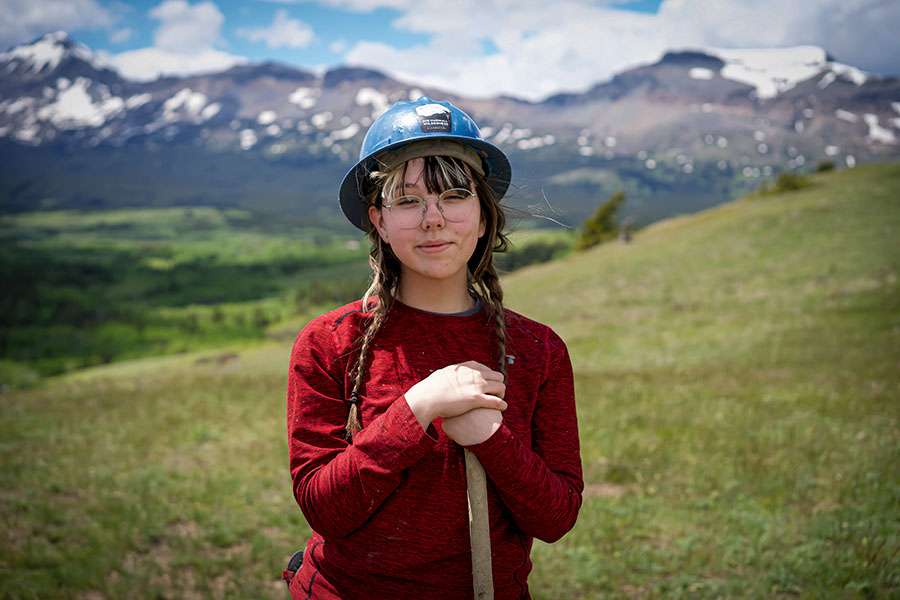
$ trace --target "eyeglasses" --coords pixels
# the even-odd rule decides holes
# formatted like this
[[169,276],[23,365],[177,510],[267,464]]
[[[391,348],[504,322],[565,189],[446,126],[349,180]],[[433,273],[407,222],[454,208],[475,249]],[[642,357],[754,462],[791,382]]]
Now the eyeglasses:
[[[437,197],[437,206],[444,219],[451,222],[462,222],[469,218],[473,211],[477,194],[463,188],[451,188],[436,196],[429,196],[425,198]],[[425,199],[415,195],[405,195],[395,199],[390,203],[383,203],[383,207],[389,209],[398,226],[403,229],[413,229],[419,226],[423,222],[427,209],[427,203]]]

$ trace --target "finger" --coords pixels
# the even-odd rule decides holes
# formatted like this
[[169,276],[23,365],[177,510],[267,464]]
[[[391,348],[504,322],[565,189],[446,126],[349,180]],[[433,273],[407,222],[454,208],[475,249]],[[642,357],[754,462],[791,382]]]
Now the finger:
[[462,366],[465,366],[476,370],[489,369],[485,365],[477,361],[473,360],[469,360],[459,364]]
[[485,375],[490,374],[492,378],[498,376],[502,377],[502,373],[491,368],[487,366],[482,363],[472,360],[474,361],[467,361],[463,363],[460,363],[460,366],[464,366],[470,368],[479,372]]
[[488,394],[485,394],[481,396],[479,404],[476,408],[482,408],[504,411],[508,408],[507,402],[500,397]]
[[489,369],[485,369],[487,370],[482,372],[483,377],[488,381],[495,381],[502,382],[505,380],[504,375],[500,372],[495,370]]
[[505,397],[506,385],[501,381],[486,381],[482,389],[485,394],[488,394],[503,398]]
[[503,381],[504,377],[502,373],[488,367],[483,364],[476,361],[468,361],[459,365],[461,366],[467,367],[480,374],[485,380],[496,381]]

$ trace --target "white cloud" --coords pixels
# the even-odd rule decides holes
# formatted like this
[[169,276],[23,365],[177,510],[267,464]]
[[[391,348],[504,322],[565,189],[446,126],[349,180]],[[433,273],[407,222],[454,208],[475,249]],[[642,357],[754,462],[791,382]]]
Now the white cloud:
[[217,5],[208,0],[192,5],[184,0],[167,0],[149,11],[150,16],[159,20],[160,24],[154,34],[154,46],[159,49],[178,54],[192,54],[204,52],[222,41],[220,33],[224,18]]
[[280,8],[276,13],[270,27],[246,28],[240,28],[236,31],[237,35],[253,42],[264,41],[269,48],[274,49],[282,47],[299,48],[307,46],[314,38],[313,30],[309,25],[297,19],[290,18],[287,11]]
[[115,20],[114,16],[94,0],[1,0],[0,5],[0,51],[17,44],[30,42],[44,34],[59,30],[71,31],[81,29],[95,29],[113,26]]
[[181,54],[167,51],[159,48],[151,47],[103,57],[126,77],[143,81],[153,80],[162,75],[184,76],[192,74],[222,71],[235,65],[248,63],[248,59],[212,49],[188,54]]
[[[395,22],[396,26],[434,35],[428,44],[406,49],[395,49],[381,43],[359,42],[346,53],[348,63],[366,65],[386,70],[402,78],[448,89],[459,89],[470,95],[486,96],[503,93],[537,99],[562,90],[580,90],[638,62],[650,62],[659,57],[666,44],[654,33],[658,28],[653,15],[621,11],[574,1],[552,3],[529,1],[518,2],[516,10],[510,10],[507,0],[481,3],[476,21],[468,17],[477,2],[467,0],[471,7],[454,7],[453,11],[439,10],[435,5],[420,9],[412,8]],[[489,40],[499,51],[485,56],[483,50],[484,40]],[[433,10],[446,14],[435,20]]]
[[[657,15],[617,10],[589,0],[566,0],[550,3],[543,0],[458,0],[449,11],[446,3],[436,0],[322,0],[318,3],[361,13],[379,7],[394,8],[402,13],[392,24],[398,29],[432,36],[428,43],[400,50],[378,41],[360,40],[345,53],[346,62],[381,69],[401,78],[479,96],[508,93],[536,100],[556,91],[580,91],[625,69],[658,59],[666,49],[783,47],[810,44],[824,47],[840,61],[876,71],[897,73],[900,53],[900,4],[891,0],[818,0],[814,2],[786,2],[782,0],[664,0]],[[489,40],[500,52],[485,56],[481,44]]]
[[225,18],[216,5],[208,0],[192,5],[182,0],[168,0],[150,9],[148,14],[161,22],[154,33],[154,46],[112,55],[103,55],[102,58],[118,69],[124,76],[138,80],[151,80],[163,75],[183,76],[198,73],[221,71],[237,64],[247,64],[247,59],[218,50],[213,47],[223,42],[220,32]]
[[151,80],[163,75],[183,76],[193,74],[221,71],[238,64],[246,64],[248,59],[215,49],[215,45],[224,43],[221,37],[221,29],[224,22],[224,16],[215,4],[208,0],[192,5],[183,0],[167,0],[149,10],[148,14],[161,22],[154,33],[154,46],[102,57],[127,77],[138,80]]
[[120,44],[125,42],[133,36],[134,32],[131,28],[127,27],[120,29],[116,30],[110,33],[109,38],[112,43],[116,44]]

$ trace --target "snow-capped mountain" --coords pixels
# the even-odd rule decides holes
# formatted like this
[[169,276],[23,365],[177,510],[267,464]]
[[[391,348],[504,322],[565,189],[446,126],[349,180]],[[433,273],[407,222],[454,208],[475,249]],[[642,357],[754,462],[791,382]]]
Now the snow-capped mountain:
[[[337,68],[320,75],[275,64],[239,66],[220,73],[142,82],[124,79],[84,46],[58,32],[0,55],[0,178],[27,179],[28,185],[11,186],[6,208],[78,205],[87,192],[67,193],[65,184],[44,181],[47,172],[63,172],[78,154],[83,177],[94,168],[96,177],[108,176],[110,155],[117,158],[116,174],[151,177],[144,185],[177,189],[199,169],[213,170],[229,160],[227,199],[193,181],[183,198],[166,191],[166,202],[219,202],[284,211],[287,186],[300,185],[308,194],[300,212],[334,194],[323,192],[352,165],[367,126],[394,101],[425,95],[454,102],[476,118],[485,137],[509,151],[525,203],[534,200],[535,190],[551,191],[557,207],[578,217],[601,195],[623,186],[640,218],[656,218],[663,198],[681,210],[699,208],[758,183],[759,178],[787,169],[805,170],[828,158],[841,166],[900,157],[900,79],[874,76],[835,61],[820,48],[808,46],[776,50],[686,50],[668,53],[657,63],[630,69],[579,94],[560,94],[535,103],[507,97],[477,100],[407,84],[368,69]],[[91,192],[93,204],[114,205],[137,198],[134,185],[105,193]],[[84,161],[86,151],[96,153],[96,161]],[[284,199],[266,205],[266,194]]]

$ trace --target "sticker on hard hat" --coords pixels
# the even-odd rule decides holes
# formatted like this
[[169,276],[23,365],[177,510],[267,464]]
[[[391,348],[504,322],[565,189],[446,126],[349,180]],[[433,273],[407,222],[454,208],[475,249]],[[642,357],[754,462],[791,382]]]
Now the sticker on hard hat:
[[443,132],[447,133],[451,132],[451,113],[449,109],[439,104],[427,104],[415,108],[419,120],[420,128],[423,133],[438,132]]

